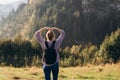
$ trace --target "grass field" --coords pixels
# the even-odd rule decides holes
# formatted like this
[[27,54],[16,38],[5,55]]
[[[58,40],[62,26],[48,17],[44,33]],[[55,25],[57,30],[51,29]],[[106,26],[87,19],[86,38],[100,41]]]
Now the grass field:
[[[120,80],[120,64],[110,64],[112,65],[107,64],[103,66],[101,65],[97,66],[93,66],[89,65],[84,67],[74,67],[64,68],[60,68],[59,76],[59,80]],[[36,67],[28,68],[21,68],[5,67],[0,67],[0,80],[44,80],[44,77],[42,68],[34,68]]]

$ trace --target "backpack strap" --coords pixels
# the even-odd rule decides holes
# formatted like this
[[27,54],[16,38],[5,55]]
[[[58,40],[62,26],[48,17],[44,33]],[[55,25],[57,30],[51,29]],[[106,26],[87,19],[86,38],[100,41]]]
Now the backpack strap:
[[[46,48],[49,48],[48,42],[46,40],[45,43]],[[56,41],[54,40],[51,47],[54,48],[55,44]]]
[[51,47],[54,48],[55,44],[56,41],[54,40]]
[[45,43],[46,48],[49,48],[48,43],[46,40]]

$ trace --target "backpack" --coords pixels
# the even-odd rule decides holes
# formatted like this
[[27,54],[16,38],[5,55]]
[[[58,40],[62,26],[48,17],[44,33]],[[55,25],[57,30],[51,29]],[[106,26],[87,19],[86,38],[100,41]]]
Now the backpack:
[[44,55],[44,59],[46,63],[46,64],[50,65],[55,63],[57,58],[57,52],[55,48],[54,47],[56,41],[52,41],[54,42],[52,44],[49,48],[48,43],[46,40],[45,43],[46,49]]

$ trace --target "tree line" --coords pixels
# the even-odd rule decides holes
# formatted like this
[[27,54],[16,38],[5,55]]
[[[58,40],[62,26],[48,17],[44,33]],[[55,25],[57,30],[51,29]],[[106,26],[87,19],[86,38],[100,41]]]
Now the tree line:
[[[61,58],[60,65],[64,67],[75,66],[83,66],[89,64],[96,65],[101,64],[112,63],[116,63],[120,61],[120,29],[115,30],[117,31],[111,33],[111,35],[105,37],[103,43],[98,46],[99,45],[94,45],[91,43],[90,42],[84,46],[80,44],[79,45],[75,45],[63,47],[60,48],[59,51]],[[40,67],[42,65],[41,62],[42,53],[41,46],[37,42],[35,38],[34,38],[31,40],[24,39],[21,35],[18,35],[13,39],[0,40],[0,65],[3,66],[21,67],[28,67],[35,66]]]

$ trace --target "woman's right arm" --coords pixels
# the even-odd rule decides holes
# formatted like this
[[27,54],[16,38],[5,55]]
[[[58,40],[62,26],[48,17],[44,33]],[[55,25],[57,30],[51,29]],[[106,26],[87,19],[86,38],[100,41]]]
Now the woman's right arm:
[[65,34],[64,30],[61,29],[56,27],[52,27],[52,30],[57,30],[60,34],[58,38],[56,40],[56,47],[57,49],[61,46],[60,45],[62,42],[64,38]]

